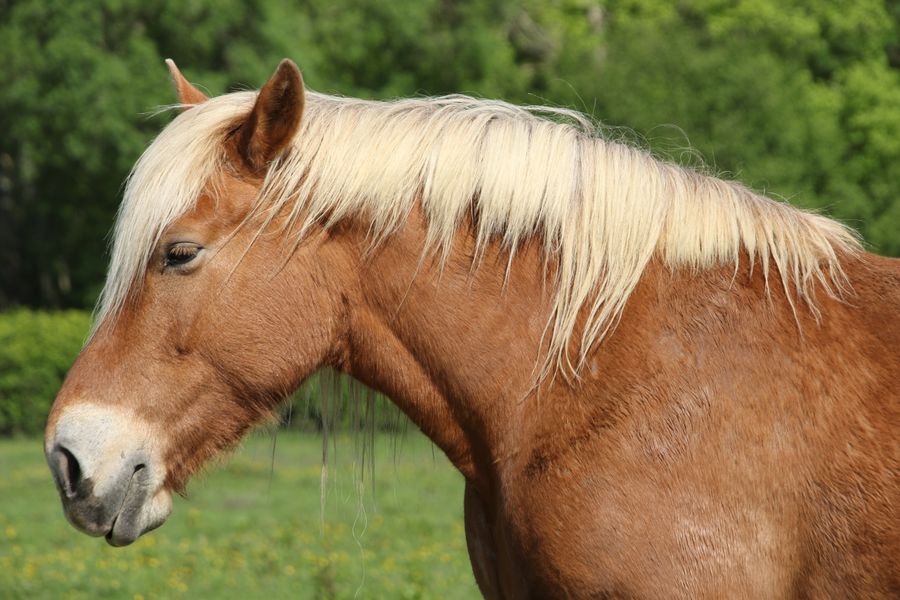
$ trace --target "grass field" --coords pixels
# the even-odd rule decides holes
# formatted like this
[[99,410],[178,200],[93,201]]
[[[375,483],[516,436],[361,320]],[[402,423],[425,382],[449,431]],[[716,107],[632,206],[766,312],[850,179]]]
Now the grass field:
[[116,549],[75,531],[65,520],[37,439],[0,440],[0,598],[442,598],[479,598],[467,559],[462,521],[463,480],[438,450],[419,434],[396,438],[376,436],[374,487],[368,475],[361,486],[353,468],[354,442],[339,439],[336,459],[331,459],[322,520],[320,496],[321,441],[317,435],[280,432],[272,470],[272,435],[254,435],[223,465],[211,469],[191,484],[187,499],[176,498],[173,514],[165,525],[126,548]]

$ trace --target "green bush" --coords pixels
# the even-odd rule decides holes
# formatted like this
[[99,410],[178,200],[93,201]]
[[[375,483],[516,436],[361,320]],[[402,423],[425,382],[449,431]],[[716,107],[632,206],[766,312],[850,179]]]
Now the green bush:
[[[0,436],[15,434],[36,434],[42,431],[51,405],[67,372],[81,348],[89,330],[90,314],[83,311],[46,312],[21,309],[0,314]],[[328,429],[397,431],[406,427],[406,419],[386,397],[366,391],[360,384],[352,384],[350,378],[326,371],[313,376],[284,406],[280,424],[285,427],[307,430],[320,430],[327,425]]]
[[42,431],[51,405],[64,377],[82,346],[90,327],[90,314],[83,311],[45,312],[24,310],[0,313],[0,434],[7,435],[17,433],[34,434]]

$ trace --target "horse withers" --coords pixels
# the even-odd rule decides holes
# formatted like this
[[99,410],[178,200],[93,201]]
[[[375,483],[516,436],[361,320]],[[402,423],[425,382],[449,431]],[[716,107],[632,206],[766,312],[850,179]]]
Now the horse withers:
[[578,113],[456,96],[377,102],[327,96],[306,91],[296,65],[285,60],[261,90],[207,98],[170,65],[183,110],[142,155],[129,178],[115,228],[110,267],[93,333],[65,380],[47,423],[45,449],[67,517],[80,530],[124,546],[165,521],[175,494],[207,460],[230,448],[318,368],[333,367],[386,394],[442,449],[467,480],[464,502],[468,548],[478,586],[488,598],[565,597],[896,597],[900,592],[900,391],[900,262],[867,254],[842,224],[757,195],[745,187],[656,160],[640,150],[602,139]]

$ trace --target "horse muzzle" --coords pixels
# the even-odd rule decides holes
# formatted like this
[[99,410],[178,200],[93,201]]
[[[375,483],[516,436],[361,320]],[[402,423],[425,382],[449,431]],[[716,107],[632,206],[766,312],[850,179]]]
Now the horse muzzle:
[[63,412],[52,431],[48,431],[45,447],[46,457],[60,495],[66,517],[75,528],[91,536],[104,536],[113,547],[131,544],[141,535],[161,525],[170,514],[172,506],[171,495],[163,486],[164,476],[144,430],[109,410],[98,407],[79,407]]

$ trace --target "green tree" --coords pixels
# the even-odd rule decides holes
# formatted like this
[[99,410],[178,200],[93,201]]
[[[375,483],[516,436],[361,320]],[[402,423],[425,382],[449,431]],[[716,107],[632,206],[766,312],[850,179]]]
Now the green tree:
[[188,11],[178,10],[179,19],[165,3],[130,0],[93,2],[50,0],[0,4],[0,90],[0,260],[0,305],[13,303],[40,306],[84,306],[92,303],[102,281],[105,264],[105,244],[123,180],[152,135],[166,122],[148,117],[155,108],[173,102],[161,51],[175,50],[219,73],[205,81],[222,81],[228,65],[222,58],[230,36],[240,30],[243,19],[254,13],[251,5],[243,2],[193,1]]

